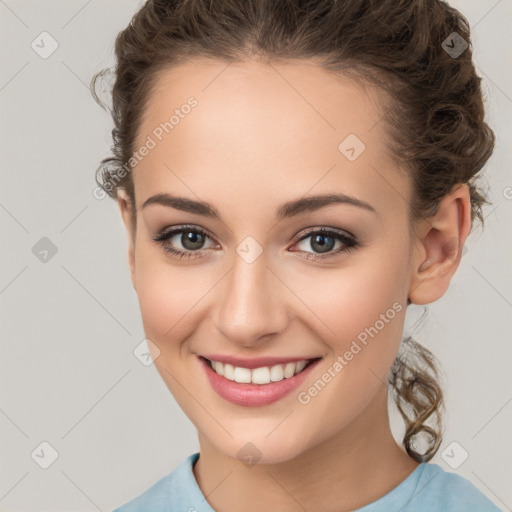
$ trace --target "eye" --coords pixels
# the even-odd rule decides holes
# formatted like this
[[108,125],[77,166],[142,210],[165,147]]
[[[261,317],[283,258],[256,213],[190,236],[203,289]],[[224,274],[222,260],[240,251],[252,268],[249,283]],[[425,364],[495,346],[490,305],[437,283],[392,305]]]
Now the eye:
[[[177,228],[159,233],[153,240],[162,245],[165,251],[179,257],[194,258],[201,255],[204,249],[204,245],[207,240],[212,238],[202,229],[195,227],[182,226]],[[183,248],[175,246],[179,243]]]
[[[300,237],[296,243],[305,246],[298,251],[291,252],[304,252],[307,254],[306,259],[313,260],[319,260],[335,256],[340,253],[347,252],[356,248],[360,244],[356,238],[341,231],[331,229],[321,228],[316,230],[310,231]],[[165,251],[180,258],[193,258],[200,257],[206,250],[205,243],[213,238],[206,231],[200,228],[192,226],[180,226],[173,229],[164,230],[152,239],[161,245]],[[336,245],[338,242],[338,250],[332,252]],[[306,248],[310,248],[314,252],[308,252]],[[305,242],[309,239],[309,244]]]
[[[347,235],[343,232],[331,229],[321,228],[317,230],[310,231],[299,238],[299,244],[303,244],[301,251],[308,253],[305,259],[315,260],[319,260],[335,256],[340,253],[348,252],[357,248],[360,244],[355,237]],[[331,252],[336,245],[336,241],[339,243],[338,250]],[[307,252],[307,248],[311,249],[315,252]],[[309,242],[305,242],[309,239]]]

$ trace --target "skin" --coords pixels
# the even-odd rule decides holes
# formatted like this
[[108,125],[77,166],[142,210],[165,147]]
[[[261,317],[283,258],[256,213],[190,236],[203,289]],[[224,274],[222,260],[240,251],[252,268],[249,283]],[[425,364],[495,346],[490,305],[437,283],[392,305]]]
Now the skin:
[[[408,296],[414,304],[428,304],[443,296],[460,261],[461,249],[471,227],[469,190],[460,183],[443,199],[435,216],[417,223],[409,237],[409,203],[412,192],[409,177],[400,171],[388,148],[382,114],[385,100],[376,89],[327,72],[311,61],[270,63],[252,59],[227,66],[224,62],[197,58],[161,73],[149,99],[135,146],[140,147],[155,128],[193,95],[199,103],[134,169],[136,224],[132,223],[132,202],[122,189],[117,200],[128,235],[131,278],[138,297],[146,336],[153,342],[154,363],[172,394],[199,432],[200,457],[194,468],[195,479],[210,505],[217,511],[350,511],[378,499],[402,482],[419,465],[394,441],[388,419],[386,378],[402,338]],[[324,358],[298,391],[307,390],[350,346],[359,333],[376,322],[396,302],[402,308],[306,406],[297,401],[297,391],[263,408],[233,405],[214,393],[198,361],[197,354],[216,353],[248,357],[275,356]],[[205,240],[202,256],[178,259],[153,240],[162,229],[187,223],[209,231],[214,237]],[[336,204],[277,221],[276,210],[285,202],[314,194],[341,192],[371,204],[376,213],[348,204]],[[352,251],[336,253],[344,245],[337,241],[328,259],[316,261],[307,258],[319,253],[318,245],[310,246],[311,237],[298,243],[296,236],[323,227],[349,232],[361,242]],[[141,207],[148,198],[162,192],[209,202],[219,211],[222,221],[157,204]],[[349,161],[337,148],[348,134],[355,134],[367,147],[355,161]],[[254,238],[264,252],[249,264],[235,250],[248,235]],[[257,465],[246,466],[236,454],[249,441],[262,453]],[[179,235],[172,239],[175,248],[186,250]]]

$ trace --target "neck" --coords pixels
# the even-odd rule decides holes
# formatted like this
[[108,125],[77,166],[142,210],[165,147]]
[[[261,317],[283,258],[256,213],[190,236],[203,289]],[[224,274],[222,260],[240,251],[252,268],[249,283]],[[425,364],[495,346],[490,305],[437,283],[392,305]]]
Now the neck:
[[202,492],[214,510],[229,512],[240,510],[251,512],[276,509],[285,512],[295,512],[301,508],[318,512],[351,511],[378,499],[400,484],[419,465],[397,445],[390,430],[387,405],[387,389],[383,386],[365,410],[347,427],[288,461],[276,464],[259,464],[249,467],[238,460],[226,456],[218,450],[200,433],[200,456],[193,469],[195,477]]

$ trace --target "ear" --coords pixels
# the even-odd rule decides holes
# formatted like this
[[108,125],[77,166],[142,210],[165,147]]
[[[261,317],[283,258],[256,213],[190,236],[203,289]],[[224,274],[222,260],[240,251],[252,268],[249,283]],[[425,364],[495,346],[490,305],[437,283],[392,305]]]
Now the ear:
[[133,202],[124,189],[117,189],[117,200],[123,222],[127,231],[128,239],[128,259],[132,283],[132,284],[136,291],[135,253],[135,222],[134,224],[135,215]]
[[420,226],[416,227],[417,238],[414,253],[414,260],[408,297],[413,304],[427,304],[435,301],[442,297],[448,288],[452,277],[460,263],[464,243],[471,229],[471,206],[469,188],[467,184],[458,184],[453,187],[451,192],[442,198],[434,215],[420,221]]

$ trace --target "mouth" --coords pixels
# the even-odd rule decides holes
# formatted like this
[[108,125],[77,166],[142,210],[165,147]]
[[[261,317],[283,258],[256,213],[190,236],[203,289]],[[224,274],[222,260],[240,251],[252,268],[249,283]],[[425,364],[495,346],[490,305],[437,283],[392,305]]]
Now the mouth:
[[221,397],[235,405],[248,406],[261,406],[268,405],[281,399],[300,386],[317,365],[322,358],[320,357],[290,361],[269,366],[260,366],[254,367],[254,360],[251,364],[252,368],[237,366],[207,358],[203,356],[198,356],[201,365],[206,373],[207,378],[214,391]]
[[216,374],[221,376],[228,380],[243,384],[251,384],[264,385],[280,381],[291,378],[305,370],[312,364],[322,358],[320,357],[293,361],[271,365],[262,365],[255,368],[253,363],[250,368],[248,366],[240,366],[209,359],[203,356],[199,356]]

